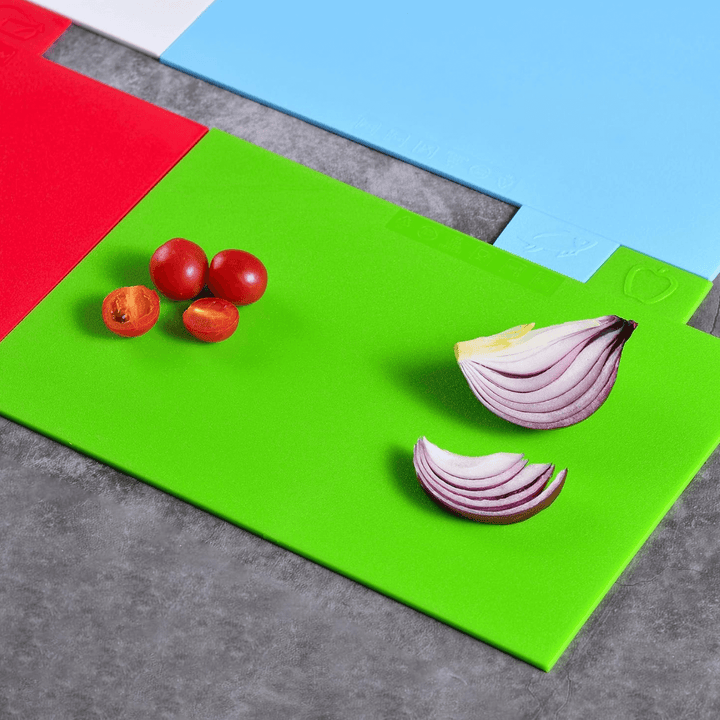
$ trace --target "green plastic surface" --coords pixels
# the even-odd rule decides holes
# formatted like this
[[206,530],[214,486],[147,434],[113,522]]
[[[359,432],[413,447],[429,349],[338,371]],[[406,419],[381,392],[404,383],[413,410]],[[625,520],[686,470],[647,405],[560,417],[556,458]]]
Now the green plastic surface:
[[620,247],[611,256],[593,275],[586,284],[593,290],[613,297],[622,296],[628,304],[628,311],[637,314],[643,312],[643,307],[656,309],[667,318],[685,323],[689,320],[712,288],[712,283],[701,277],[624,247]]
[[[0,409],[2,413],[545,669],[551,667],[616,578],[720,440],[720,341],[664,317],[657,304],[643,304],[619,291],[615,299],[217,131],[212,131],[0,345]],[[496,418],[474,399],[454,360],[453,343],[533,321],[540,325],[612,313],[629,316],[640,322],[624,353],[617,382],[606,404],[587,421],[566,429],[541,433],[523,429]],[[209,255],[231,246],[258,254],[270,272],[267,294],[256,304],[241,309],[238,333],[223,344],[205,345],[185,334],[180,317],[186,304],[163,300],[161,320],[149,334],[129,341],[109,334],[100,320],[101,299],[116,286],[149,283],[147,263],[156,246],[177,235],[199,242]],[[524,452],[531,462],[552,462],[569,469],[567,484],[555,504],[527,522],[505,526],[480,525],[445,513],[424,496],[413,474],[412,446],[421,434],[442,447],[460,453]]]

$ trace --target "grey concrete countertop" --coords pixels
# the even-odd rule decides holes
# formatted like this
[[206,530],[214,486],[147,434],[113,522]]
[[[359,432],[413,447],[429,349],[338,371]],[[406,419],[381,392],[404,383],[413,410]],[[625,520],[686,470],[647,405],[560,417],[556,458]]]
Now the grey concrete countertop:
[[[543,672],[436,621],[7,420],[0,420],[0,717],[32,720],[101,718],[278,719],[426,718],[511,720],[548,718],[693,720],[720,717],[720,452],[716,451],[550,673]],[[487,241],[493,241],[516,210],[510,206],[167,68],[144,55],[73,26],[46,55],[52,60],[207,125],[217,127],[395,203]],[[690,324],[720,337],[720,283],[716,284]]]

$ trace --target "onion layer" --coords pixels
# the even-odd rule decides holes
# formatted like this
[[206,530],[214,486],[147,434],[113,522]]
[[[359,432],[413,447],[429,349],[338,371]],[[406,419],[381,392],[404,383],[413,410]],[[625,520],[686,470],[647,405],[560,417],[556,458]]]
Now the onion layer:
[[495,335],[456,344],[455,353],[459,365],[473,393],[494,414],[515,424],[532,429],[552,429],[566,427],[586,419],[604,403],[614,385],[624,344],[637,326],[635,322],[610,315],[594,319],[568,322],[535,330],[533,324],[519,326]]
[[561,470],[552,481],[548,483],[556,466],[548,464],[528,464],[522,455],[505,453],[476,457],[461,456],[442,449],[422,437],[415,446],[413,460],[417,476],[421,486],[431,499],[447,510],[475,521],[494,524],[507,524],[519,522],[533,516],[553,503],[564,486],[567,470]]

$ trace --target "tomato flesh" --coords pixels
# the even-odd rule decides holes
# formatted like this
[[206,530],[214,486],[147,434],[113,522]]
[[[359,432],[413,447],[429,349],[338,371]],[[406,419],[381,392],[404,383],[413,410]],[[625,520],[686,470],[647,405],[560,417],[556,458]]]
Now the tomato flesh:
[[174,238],[161,245],[154,253],[150,261],[150,274],[153,282],[160,292],[171,300],[188,300],[198,295],[203,289],[207,281],[209,267],[207,257],[205,253],[200,246],[193,242],[182,238]]
[[153,327],[159,318],[160,306],[159,298],[156,292],[144,286],[120,287],[113,291],[104,299],[102,307],[102,317],[105,324],[110,331],[122,337],[136,337],[145,333]]
[[228,300],[237,305],[245,305],[253,303],[262,297],[267,286],[268,277],[266,268],[257,257],[246,251],[234,249],[220,251],[213,259],[210,265],[208,280],[208,287],[214,296]]
[[183,322],[186,328],[194,337],[205,342],[219,342],[227,339],[235,332],[239,319],[239,313],[234,304],[227,300],[215,297],[200,298],[192,303],[183,314]]

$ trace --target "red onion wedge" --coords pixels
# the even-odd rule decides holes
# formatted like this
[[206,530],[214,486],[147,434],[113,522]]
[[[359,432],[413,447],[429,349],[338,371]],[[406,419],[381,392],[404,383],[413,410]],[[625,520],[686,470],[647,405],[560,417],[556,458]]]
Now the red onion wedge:
[[[477,457],[460,456],[440,448],[422,436],[415,445],[413,459],[416,473],[421,486],[431,499],[447,510],[475,521],[494,524],[509,524],[524,520],[536,514],[553,503],[564,486],[567,470],[560,471],[553,480],[549,481],[556,467],[552,464],[527,464],[522,455],[503,453]],[[485,474],[490,467],[496,471],[495,477]]]
[[533,429],[553,429],[566,427],[586,419],[605,402],[614,384],[623,347],[637,326],[635,322],[610,315],[593,319],[568,322],[535,330],[533,324],[519,326],[495,335],[455,344],[455,355],[462,372],[475,396],[492,412],[514,424]]

